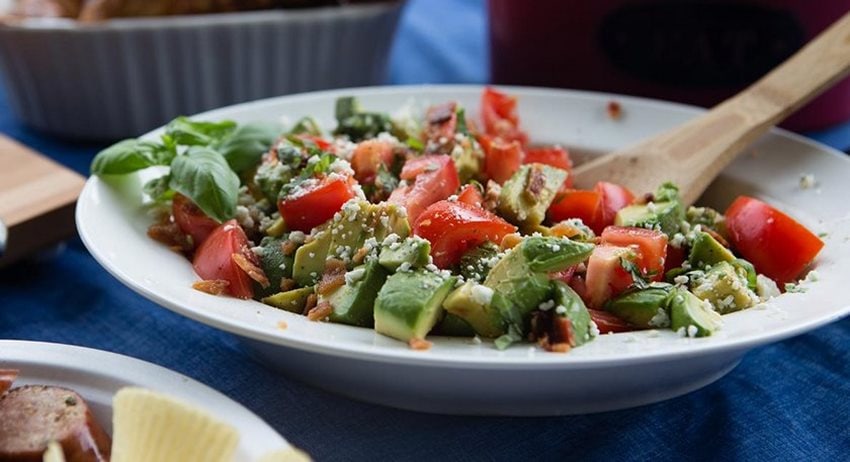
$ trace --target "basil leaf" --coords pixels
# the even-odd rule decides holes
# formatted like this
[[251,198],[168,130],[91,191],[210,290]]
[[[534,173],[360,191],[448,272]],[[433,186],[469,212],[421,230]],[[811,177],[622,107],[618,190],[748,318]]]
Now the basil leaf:
[[273,125],[261,124],[245,124],[238,127],[228,135],[215,147],[221,153],[235,172],[240,173],[256,166],[260,161],[263,154],[267,152],[278,136],[280,130]]
[[176,144],[194,146],[208,146],[221,140],[235,130],[237,126],[235,122],[226,120],[218,122],[192,121],[183,115],[171,121],[166,127],[166,131],[165,135],[175,142]]
[[170,174],[167,174],[151,180],[144,184],[143,191],[152,199],[156,202],[162,202],[166,200],[170,200],[174,194],[174,190],[170,188]]
[[297,121],[295,125],[291,129],[287,134],[293,135],[304,134],[314,136],[322,136],[322,133],[318,123],[315,119],[309,116],[305,116]]
[[133,139],[128,139],[117,143],[99,152],[93,160],[90,169],[93,175],[104,175],[127,174],[156,165],[168,165],[174,157],[175,152],[162,145],[148,141]]
[[207,215],[221,222],[228,220],[235,215],[239,185],[239,179],[221,154],[211,149],[198,147],[192,147],[185,154],[174,159],[171,166],[171,177],[169,185],[173,189],[189,198]]

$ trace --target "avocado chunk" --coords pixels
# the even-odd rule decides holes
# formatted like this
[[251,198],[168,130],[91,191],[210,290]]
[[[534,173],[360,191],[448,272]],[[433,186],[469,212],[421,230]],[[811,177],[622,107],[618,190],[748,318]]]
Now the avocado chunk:
[[449,313],[465,321],[474,331],[477,335],[487,338],[496,338],[506,333],[506,323],[498,307],[505,303],[501,296],[496,294],[493,289],[472,281],[468,281],[450,293],[443,303],[443,308]]
[[442,316],[442,303],[454,286],[456,278],[420,269],[415,271],[399,272],[389,277],[379,292],[374,307],[374,327],[378,333],[404,341],[424,338]]
[[442,320],[434,327],[434,334],[455,337],[472,337],[476,335],[475,331],[473,329],[466,321],[459,317],[450,313],[446,313]]
[[291,312],[301,314],[306,306],[307,298],[315,292],[313,287],[304,287],[282,292],[266,297],[261,300],[263,303]]
[[430,242],[417,236],[413,236],[400,241],[396,241],[381,247],[380,253],[378,259],[379,264],[389,271],[395,272],[398,268],[403,266],[407,269],[424,267],[429,263],[430,249]]
[[568,172],[560,169],[542,164],[533,163],[522,166],[502,187],[498,209],[499,214],[518,226],[524,231],[529,232],[542,223],[545,217],[547,210],[567,178]]
[[653,229],[657,229],[669,236],[672,236],[679,231],[682,213],[681,205],[677,202],[650,202],[646,204],[636,204],[627,206],[617,212],[615,219],[615,225],[620,226],[636,227]]
[[725,314],[751,307],[758,303],[758,296],[749,288],[745,268],[738,269],[729,262],[720,262],[711,267],[702,278],[692,278],[691,290],[695,296],[710,303],[718,313]]
[[319,301],[327,301],[334,310],[329,317],[331,322],[340,323],[364,327],[372,327],[374,323],[373,315],[374,303],[378,293],[390,273],[375,261],[371,261],[354,269],[346,274],[346,283],[326,296],[320,295]]
[[257,294],[261,296],[269,296],[279,291],[281,279],[292,277],[294,259],[293,255],[284,255],[281,245],[285,239],[266,236],[262,239],[259,246],[261,249],[260,258],[261,266],[271,284],[265,290],[257,284],[255,287]]
[[[521,243],[509,251],[490,271],[484,283],[507,301],[521,320],[521,333],[527,330],[530,315],[540,304],[548,299],[551,291],[548,273],[564,270],[587,259],[595,245],[556,237],[533,237],[525,237]],[[501,314],[510,321],[509,311]]]
[[478,178],[483,166],[484,153],[481,147],[473,137],[463,135],[456,138],[454,146],[451,152],[451,156],[456,166],[458,174],[461,184],[465,184],[471,180]]
[[296,250],[293,264],[292,277],[299,286],[304,287],[314,285],[319,279],[324,270],[325,262],[331,240],[331,234],[326,230],[318,232],[314,237],[313,240],[303,245]]
[[591,317],[584,303],[575,291],[563,281],[552,281],[553,293],[553,300],[555,304],[555,314],[567,318],[570,322],[573,332],[573,338],[574,342],[571,346],[576,347],[584,344],[592,340],[593,336],[591,332]]
[[690,206],[685,213],[685,221],[692,227],[699,225],[704,228],[708,228],[717,231],[721,231],[723,227],[722,225],[724,218],[720,212],[708,207],[698,207]]
[[672,285],[663,287],[652,287],[627,293],[612,300],[606,305],[606,310],[616,315],[635,327],[644,328],[665,328],[670,326],[670,320],[668,306]]
[[345,203],[340,211],[330,223],[329,228],[331,239],[327,255],[344,261],[349,269],[353,268],[356,264],[352,259],[359,249],[363,247],[369,238],[374,238],[376,242],[380,242],[393,233],[400,238],[406,238],[410,233],[410,227],[403,207],[393,204],[384,203],[372,204],[365,200],[355,199]]
[[499,246],[494,243],[488,241],[468,251],[461,257],[459,265],[459,271],[465,280],[483,281],[487,276],[492,268],[499,259],[500,250]]
[[698,232],[692,241],[691,248],[688,260],[692,267],[697,268],[714,265],[721,262],[733,262],[736,258],[729,249],[726,248],[707,232]]
[[675,331],[680,332],[690,337],[702,337],[709,336],[717,330],[722,323],[721,316],[711,308],[710,303],[702,300],[684,288],[676,287],[670,295],[670,316],[671,328]]

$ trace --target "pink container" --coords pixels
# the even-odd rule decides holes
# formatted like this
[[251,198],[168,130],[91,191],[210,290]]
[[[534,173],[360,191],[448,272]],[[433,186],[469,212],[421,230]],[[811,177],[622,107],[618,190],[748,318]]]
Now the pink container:
[[[533,1],[489,0],[491,63],[491,75],[493,83],[573,88],[622,93],[670,100],[710,107],[737,92],[783,61],[810,39],[850,9],[850,0],[771,0],[674,2],[662,0],[537,0]],[[846,79],[788,119],[784,126],[796,130],[820,129],[850,119],[850,79]]]

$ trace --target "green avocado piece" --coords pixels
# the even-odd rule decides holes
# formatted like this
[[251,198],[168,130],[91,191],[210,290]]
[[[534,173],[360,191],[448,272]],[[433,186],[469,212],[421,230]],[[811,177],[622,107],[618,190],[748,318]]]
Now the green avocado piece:
[[717,330],[722,323],[721,316],[711,308],[710,304],[702,300],[684,288],[676,287],[670,295],[670,316],[671,328],[676,332],[683,328],[685,334],[692,337],[702,337],[709,336]]
[[714,265],[721,262],[733,262],[736,258],[731,251],[719,243],[716,239],[706,232],[699,232],[694,238],[692,242],[688,261],[693,268],[701,268]]
[[468,251],[461,257],[459,265],[459,271],[465,280],[483,281],[487,276],[492,267],[498,259],[500,251],[499,246],[494,243],[488,241]]
[[443,307],[447,312],[464,320],[479,336],[487,338],[496,338],[506,333],[506,323],[499,309],[499,305],[504,303],[504,299],[490,288],[472,281],[468,281],[450,293],[443,303]]
[[682,209],[680,203],[672,201],[666,202],[652,202],[645,204],[640,204],[630,205],[619,210],[616,215],[614,224],[618,226],[636,227],[643,228],[658,229],[667,235],[671,237],[679,231],[682,217]]
[[502,187],[498,209],[499,214],[525,231],[530,232],[543,222],[547,210],[567,178],[569,172],[547,165],[534,163],[522,166]]
[[415,339],[424,339],[443,314],[442,303],[454,286],[456,278],[420,269],[415,271],[398,272],[389,277],[378,293],[374,308],[374,327],[378,333],[404,341]]
[[[594,245],[556,237],[533,237],[525,237],[521,243],[509,251],[490,271],[484,283],[507,301],[521,321],[522,332],[527,331],[531,312],[550,297],[551,288],[548,273],[560,271],[586,260],[592,252]],[[502,312],[504,318],[511,319],[507,312]]]
[[694,295],[701,299],[709,301],[718,313],[725,314],[748,308],[757,304],[759,300],[757,296],[749,287],[745,268],[738,269],[730,263],[725,261],[716,264],[709,269],[702,278],[697,278],[692,282],[691,289]]
[[455,163],[461,184],[464,184],[479,177],[483,167],[484,153],[482,148],[472,136],[464,136],[455,141],[455,147],[450,154]]
[[627,293],[612,300],[607,304],[606,310],[616,315],[635,327],[644,328],[667,328],[670,324],[668,305],[672,286],[652,287]]
[[261,301],[266,304],[294,313],[301,314],[306,306],[307,298],[315,292],[313,287],[304,287],[282,292],[263,298]]
[[446,313],[442,320],[434,327],[434,334],[455,337],[472,337],[476,335],[475,331],[473,329],[466,321],[459,317],[450,313]]
[[254,175],[254,182],[262,193],[264,197],[272,203],[276,203],[280,192],[284,185],[290,182],[295,175],[290,165],[280,162],[273,163],[262,163],[257,167],[257,171]]
[[326,301],[334,308],[329,318],[331,322],[346,324],[364,327],[372,327],[374,323],[373,314],[375,300],[379,291],[390,273],[375,261],[371,261],[354,269],[346,274],[346,283],[327,296],[319,295],[319,301]]
[[575,343],[573,347],[579,346],[592,340],[593,336],[591,332],[591,319],[590,314],[584,303],[576,292],[563,281],[552,281],[553,292],[554,294],[553,300],[557,306],[556,310],[556,314],[567,318],[571,323],[574,334]]
[[369,239],[374,238],[374,243],[379,243],[389,235],[394,234],[403,239],[410,234],[410,226],[403,208],[395,204],[382,203],[372,204],[365,200],[353,200],[347,202],[331,222],[328,229],[331,235],[331,239],[327,255],[345,261],[350,270],[354,264],[351,260],[356,253]]
[[405,263],[408,268],[420,268],[425,266],[429,263],[430,249],[430,242],[417,236],[412,236],[398,242],[382,246],[380,252],[378,259],[379,264],[390,271],[394,272]]
[[284,278],[291,278],[293,269],[294,255],[284,256],[281,245],[285,239],[267,236],[262,239],[260,243],[261,252],[260,257],[261,266],[265,274],[270,282],[270,286],[264,289],[257,284],[255,287],[255,293],[262,297],[271,295],[279,291],[280,281]]
[[690,206],[685,213],[685,220],[693,227],[697,225],[717,231],[721,230],[724,217],[720,212],[708,207],[698,207]]
[[304,287],[314,285],[319,279],[324,271],[325,263],[331,239],[331,234],[326,230],[318,232],[313,240],[303,245],[296,250],[293,264],[292,277],[300,287]]

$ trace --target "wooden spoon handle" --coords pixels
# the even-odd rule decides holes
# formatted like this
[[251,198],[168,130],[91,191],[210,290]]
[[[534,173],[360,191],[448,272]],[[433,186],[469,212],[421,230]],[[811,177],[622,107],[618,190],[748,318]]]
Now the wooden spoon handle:
[[725,101],[705,114],[667,132],[644,141],[637,145],[594,160],[575,169],[577,184],[581,187],[590,187],[600,180],[616,182],[627,186],[637,193],[651,192],[663,181],[674,181],[681,189],[683,200],[688,204],[693,203],[720,172],[747,146],[773,126],[850,72],[850,13],[848,13],[781,65],[739,94]]

